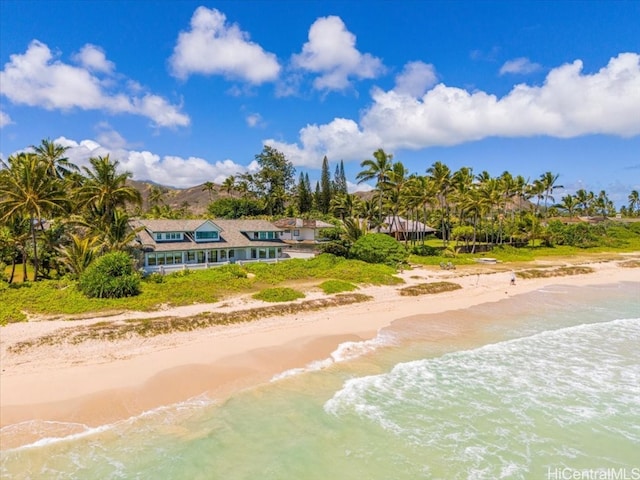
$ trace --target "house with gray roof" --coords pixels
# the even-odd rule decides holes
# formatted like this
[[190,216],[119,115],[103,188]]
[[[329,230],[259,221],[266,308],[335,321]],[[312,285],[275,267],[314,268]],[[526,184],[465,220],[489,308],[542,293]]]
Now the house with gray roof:
[[130,226],[136,233],[135,245],[141,252],[141,268],[146,272],[165,272],[186,268],[204,268],[229,263],[259,261],[275,262],[283,257],[284,242],[280,238],[282,231],[270,222],[263,220],[176,220],[154,219],[135,219],[130,222]]
[[287,242],[308,242],[313,243],[322,240],[319,234],[319,230],[327,228],[334,228],[334,225],[320,220],[316,220],[296,218],[283,218],[273,222],[276,227],[282,229],[281,239]]
[[400,216],[388,216],[384,218],[382,227],[380,228],[380,232],[391,236],[400,241],[407,240],[416,240],[425,238],[427,235],[435,233],[437,230],[417,220],[409,220]]

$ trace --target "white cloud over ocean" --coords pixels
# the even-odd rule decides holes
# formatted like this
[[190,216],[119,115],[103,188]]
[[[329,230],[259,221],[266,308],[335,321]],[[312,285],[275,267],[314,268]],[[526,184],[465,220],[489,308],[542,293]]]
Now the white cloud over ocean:
[[323,156],[348,160],[359,160],[369,157],[374,150],[381,147],[391,151],[398,149],[420,149],[433,146],[451,146],[490,137],[526,137],[542,135],[560,138],[568,138],[591,134],[601,134],[629,137],[640,134],[640,55],[636,53],[620,53],[595,73],[583,73],[583,62],[579,60],[551,69],[542,85],[517,84],[507,95],[500,98],[485,91],[471,91],[439,83],[422,95],[414,96],[419,89],[405,87],[384,91],[378,88],[371,90],[372,102],[359,119],[336,118],[327,124],[310,124],[301,129],[297,143],[287,143],[268,139],[263,142],[284,152],[297,165],[318,167]]

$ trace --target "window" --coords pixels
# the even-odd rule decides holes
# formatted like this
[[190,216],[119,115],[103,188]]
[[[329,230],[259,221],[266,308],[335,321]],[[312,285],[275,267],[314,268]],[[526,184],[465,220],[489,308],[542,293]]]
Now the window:
[[265,232],[259,232],[259,239],[263,240],[267,238],[267,233]]
[[225,250],[220,250],[219,253],[219,261],[226,261],[227,257],[227,251]]
[[155,266],[156,264],[156,254],[154,253],[149,253],[147,256],[147,265],[150,266]]
[[293,236],[294,234],[294,236],[298,236],[300,235],[300,231],[298,230],[294,230]]
[[260,248],[258,252],[259,254],[259,258],[262,259],[266,259],[267,257],[267,253],[266,249],[262,248]]
[[161,241],[182,240],[183,238],[183,233],[181,232],[168,232],[166,233],[156,233],[155,236],[156,241]]
[[233,249],[232,249],[228,251],[228,256],[230,259],[235,257],[235,253]]
[[219,236],[218,232],[216,231],[197,231],[196,233],[195,231],[195,236],[196,240],[218,240]]
[[259,236],[258,232],[254,232],[253,234],[253,238],[256,239],[260,238],[259,237]]
[[195,263],[195,252],[193,251],[190,251],[186,252],[186,263]]
[[164,265],[165,263],[165,254],[163,253],[158,253],[156,254],[157,260],[157,265]]
[[208,253],[208,261],[214,263],[215,263],[218,261],[218,257],[217,252],[216,250],[210,250]]
[[197,251],[196,253],[197,259],[197,263],[205,263],[205,252],[203,251]]
[[175,252],[173,253],[174,263],[177,264],[182,264],[183,262],[183,257],[182,252]]
[[251,250],[251,257],[252,259],[256,259],[257,257],[257,249],[253,248]]
[[267,238],[270,239],[274,239],[275,237],[275,232],[267,232]]

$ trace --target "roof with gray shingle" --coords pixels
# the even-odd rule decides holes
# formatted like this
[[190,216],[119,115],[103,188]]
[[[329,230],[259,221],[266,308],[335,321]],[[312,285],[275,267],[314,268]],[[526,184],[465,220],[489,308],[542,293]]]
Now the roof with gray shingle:
[[[247,232],[272,231],[277,232],[282,231],[266,220],[225,220],[211,219],[210,221],[221,229],[219,241],[195,242],[191,234],[208,220],[197,220],[135,219],[129,223],[133,229],[142,228],[137,234],[137,243],[144,248],[160,252],[167,251],[202,250],[228,248],[261,247],[286,246],[280,239],[268,240],[254,240],[249,238]],[[169,241],[157,242],[151,234],[160,232],[186,232],[185,240],[180,241]]]

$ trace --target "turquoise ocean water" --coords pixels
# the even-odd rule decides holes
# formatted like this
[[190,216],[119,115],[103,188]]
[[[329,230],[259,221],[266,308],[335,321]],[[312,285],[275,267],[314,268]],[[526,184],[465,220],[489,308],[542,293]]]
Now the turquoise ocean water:
[[[165,407],[116,424],[90,429],[80,425],[56,425],[40,422],[6,428],[2,435],[27,428],[51,432],[49,438],[29,445],[1,452],[0,477],[22,479],[494,479],[551,479],[572,471],[612,469],[632,477],[640,468],[640,283],[625,283],[594,287],[553,287],[445,315],[402,319],[372,341],[341,346],[327,362],[319,362],[302,371],[284,372],[270,383],[236,394],[222,403],[205,397]],[[467,326],[462,334],[447,331],[449,322]],[[74,431],[65,437],[54,433]]]

